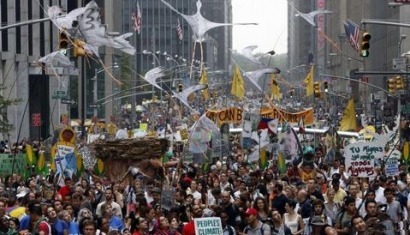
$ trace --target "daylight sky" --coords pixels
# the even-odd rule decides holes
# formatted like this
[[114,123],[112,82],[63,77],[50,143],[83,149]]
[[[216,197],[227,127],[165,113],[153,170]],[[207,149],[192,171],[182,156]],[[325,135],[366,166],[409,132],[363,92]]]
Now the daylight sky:
[[249,26],[233,26],[233,49],[239,52],[241,52],[243,48],[252,45],[256,45],[259,47],[253,51],[256,52],[266,52],[274,49],[277,54],[286,53],[287,49],[287,0],[232,0],[233,14],[233,23],[258,23],[258,26],[247,25]]

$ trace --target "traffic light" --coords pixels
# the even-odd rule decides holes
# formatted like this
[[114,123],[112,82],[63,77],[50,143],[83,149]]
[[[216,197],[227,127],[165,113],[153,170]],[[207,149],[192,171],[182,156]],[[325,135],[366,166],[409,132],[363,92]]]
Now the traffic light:
[[85,56],[86,54],[86,52],[84,48],[85,44],[85,42],[81,40],[77,39],[74,39],[73,42],[73,55],[74,57]]
[[[61,50],[67,50],[69,46],[69,44],[70,42],[68,37],[64,32],[60,31],[59,32],[58,45],[58,49]],[[65,52],[64,53],[65,55]]]
[[370,44],[369,42],[371,38],[371,36],[368,32],[364,32],[362,35],[361,41],[360,56],[363,57],[367,57],[369,56],[369,52]]
[[328,92],[328,82],[326,81],[324,81],[324,91],[327,92]]
[[182,92],[183,90],[183,86],[184,85],[180,84],[178,86],[178,92]]
[[388,92],[390,93],[394,93],[396,89],[396,80],[394,78],[390,78],[389,80],[388,78]]
[[291,89],[289,92],[290,97],[292,98],[294,94],[294,89]]
[[320,83],[318,82],[314,82],[314,95],[315,97],[319,97],[321,96]]
[[405,86],[404,79],[402,76],[396,76],[396,90],[404,90],[405,87],[403,86]]

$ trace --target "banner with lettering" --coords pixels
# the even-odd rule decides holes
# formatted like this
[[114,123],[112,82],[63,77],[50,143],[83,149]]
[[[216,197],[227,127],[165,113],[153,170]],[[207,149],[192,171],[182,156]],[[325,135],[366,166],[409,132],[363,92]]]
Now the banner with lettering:
[[349,173],[351,176],[364,177],[375,177],[376,173],[374,169],[375,159],[383,158],[384,152],[384,148],[383,144],[377,141],[372,142],[357,142],[349,145],[344,148],[345,152],[345,158],[346,156],[345,162],[348,175]]
[[385,165],[385,175],[388,176],[398,176],[399,174],[399,166],[401,154],[402,153],[398,150],[394,150],[386,160]]
[[7,154],[0,154],[0,176],[3,177],[10,175],[13,173],[15,173],[23,175],[27,170],[26,158],[25,154],[17,154],[16,156]]
[[[299,112],[291,113],[281,109],[275,108],[263,108],[261,114],[262,118],[269,118],[273,119],[277,118],[281,123],[285,120],[289,123],[297,124],[302,118],[305,124],[309,125],[314,123],[314,112],[313,108],[309,108]],[[207,110],[206,115],[207,117],[219,125],[226,123],[241,123],[243,119],[244,114],[242,109],[235,107],[225,109],[217,110]]]
[[203,218],[196,218],[194,219],[195,233],[197,235],[223,235],[223,231],[220,217],[207,217]]

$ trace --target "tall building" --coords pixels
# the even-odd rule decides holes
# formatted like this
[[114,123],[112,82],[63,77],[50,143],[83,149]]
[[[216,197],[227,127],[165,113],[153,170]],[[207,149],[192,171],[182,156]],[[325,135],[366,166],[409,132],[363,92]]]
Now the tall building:
[[[73,58],[69,50],[67,56],[71,56],[72,69],[55,64],[60,78],[55,77],[51,71],[32,62],[58,49],[58,30],[47,18],[47,5],[59,5],[68,12],[78,7],[84,6],[91,0],[78,0],[74,1],[60,0],[45,1],[5,0],[0,3],[1,14],[0,67],[0,80],[5,89],[0,91],[3,96],[10,99],[20,99],[21,103],[8,107],[7,112],[8,121],[15,127],[9,135],[12,142],[26,138],[47,138],[61,122],[68,118],[84,120],[96,116],[107,121],[116,113],[121,101],[120,94],[113,96],[112,93],[119,93],[121,87],[110,78],[108,72],[116,77],[122,77],[119,67],[125,55],[116,49],[100,46],[99,53],[106,67],[104,67],[91,58]],[[169,68],[178,64],[182,66],[185,62],[190,63],[192,59],[193,42],[191,29],[186,21],[158,0],[139,0],[142,16],[142,27],[140,36],[133,35],[130,39],[137,49],[137,56],[131,56],[130,68],[141,74],[159,65]],[[210,70],[229,70],[232,40],[231,27],[210,30],[203,44],[205,66]],[[94,0],[101,7],[101,21],[107,25],[110,34],[115,35],[132,31],[131,14],[136,6],[136,0],[113,1],[109,0]],[[232,22],[231,0],[202,0],[203,4],[201,12],[209,20],[219,22]],[[171,0],[167,1],[181,12],[188,15],[196,14],[196,0]],[[185,34],[181,43],[177,37],[176,27],[178,18]],[[194,59],[200,59],[200,47],[197,46]],[[27,25],[13,27],[13,23],[27,22]],[[66,104],[63,100],[75,101],[75,104]],[[144,49],[153,54],[143,54]]]
[[[394,72],[393,59],[398,57],[398,49],[402,54],[410,49],[408,40],[404,39],[400,40],[401,36],[409,33],[408,29],[395,26],[391,26],[371,24],[361,24],[362,19],[381,19],[387,22],[405,22],[410,6],[406,5],[397,6],[381,0],[365,0],[361,1],[345,0],[312,0],[308,1],[302,0],[296,0],[291,3],[294,7],[289,7],[289,41],[288,45],[290,74],[292,81],[301,81],[305,77],[298,74],[298,70],[306,65],[309,53],[313,52],[313,62],[316,67],[315,81],[329,80],[331,91],[346,97],[353,97],[356,102],[356,107],[359,114],[363,113],[369,116],[384,117],[382,111],[375,114],[370,110],[381,110],[385,107],[391,106],[387,94],[380,89],[386,89],[386,81],[389,77],[386,71]],[[363,33],[367,32],[371,34],[369,57],[361,57],[359,52],[351,46],[343,25],[348,18],[360,26],[359,41],[360,45]],[[295,17],[295,8],[301,12],[306,13],[319,9],[325,9],[334,12],[330,14],[316,15],[315,20],[317,28],[311,26],[299,17]],[[355,80],[368,82],[379,88],[375,88],[352,81],[346,81],[345,77]],[[357,74],[361,71],[371,71],[376,73],[370,74]],[[321,75],[330,73],[331,77]],[[399,43],[402,49],[397,48]],[[327,99],[333,99],[329,95]]]

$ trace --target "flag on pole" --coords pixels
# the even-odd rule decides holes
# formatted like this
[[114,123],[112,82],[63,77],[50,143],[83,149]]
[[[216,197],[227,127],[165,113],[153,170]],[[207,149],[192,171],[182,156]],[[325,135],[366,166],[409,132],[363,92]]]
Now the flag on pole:
[[269,130],[274,133],[277,134],[278,130],[278,126],[279,122],[278,124],[279,120],[276,118],[274,119],[273,119],[267,123],[268,127]]
[[358,25],[349,19],[346,19],[346,21],[344,24],[345,31],[346,35],[348,38],[351,45],[355,50],[359,51],[360,47],[359,44],[360,43],[359,39],[360,29]]
[[240,70],[238,66],[236,65],[235,65],[233,77],[231,89],[231,94],[241,99],[244,97],[245,93],[244,85],[244,81]]
[[278,100],[280,100],[281,96],[280,91],[280,87],[279,87],[277,82],[276,79],[276,74],[272,74],[271,77],[271,90],[273,98],[273,99]]
[[136,4],[136,8],[132,13],[131,17],[133,29],[135,31],[139,34],[140,34],[142,22],[142,17],[140,7],[138,1]]
[[314,65],[312,65],[309,72],[304,80],[304,84],[306,85],[306,96],[310,96],[314,94]]
[[[208,85],[208,75],[205,69],[203,69],[201,75],[199,83],[200,84]],[[204,96],[205,100],[208,100],[209,99],[208,88],[207,88],[203,90],[202,91],[202,95]]]
[[350,99],[344,111],[342,119],[340,122],[340,125],[339,130],[341,131],[356,130],[357,126],[356,120],[356,116],[354,100],[352,99]]
[[183,29],[180,22],[179,18],[177,18],[177,28],[176,28],[179,41],[182,42],[183,40]]

